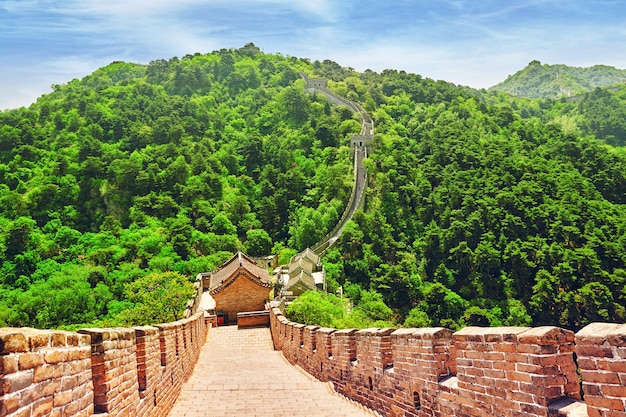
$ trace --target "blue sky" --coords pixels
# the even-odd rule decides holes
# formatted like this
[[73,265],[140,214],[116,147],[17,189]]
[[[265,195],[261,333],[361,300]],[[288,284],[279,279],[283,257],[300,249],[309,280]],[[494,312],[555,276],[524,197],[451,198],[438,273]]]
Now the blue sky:
[[330,59],[360,71],[367,69],[378,71],[391,68],[479,88],[496,84],[536,59],[543,63],[582,66],[604,64],[626,69],[626,2],[620,0],[335,0],[0,0],[0,109],[29,105],[39,96],[50,91],[50,84],[62,84],[74,78],[80,78],[115,60],[143,63],[197,52],[206,53],[223,48],[238,48],[251,41],[265,52],[322,60]]

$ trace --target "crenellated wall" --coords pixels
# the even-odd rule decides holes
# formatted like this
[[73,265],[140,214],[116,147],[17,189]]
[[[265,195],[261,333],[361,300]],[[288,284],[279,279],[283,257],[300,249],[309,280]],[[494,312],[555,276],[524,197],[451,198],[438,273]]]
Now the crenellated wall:
[[582,329],[576,336],[576,348],[577,360],[580,370],[585,401],[588,407],[589,417],[604,416],[611,417],[626,416],[626,325],[602,323],[593,323]]
[[75,416],[79,417],[108,416],[164,417],[168,414],[181,389],[183,383],[191,373],[207,336],[208,327],[202,313],[175,322],[137,328],[82,329],[78,333],[48,330],[0,328],[0,417],[56,417]]
[[[522,328],[518,327],[483,328],[469,327],[455,333],[445,328],[338,330],[289,322],[276,307],[270,311],[271,330],[274,345],[291,363],[301,367],[322,381],[331,381],[339,392],[387,416],[538,417],[626,417],[626,325],[601,323],[591,324],[577,333],[555,327]],[[89,417],[94,416],[166,416],[191,372],[207,336],[208,327],[202,314],[196,314],[189,318],[171,323],[136,328],[84,329],[76,333],[50,330],[20,329],[0,329],[0,417],[65,416]]]
[[568,330],[550,326],[534,328],[507,327],[491,328],[468,327],[455,333],[445,328],[340,330],[301,325],[287,320],[277,307],[271,310],[271,330],[275,348],[282,351],[286,359],[323,381],[331,381],[337,391],[387,416],[532,417],[537,416],[602,417],[626,417],[626,325],[599,323],[589,325],[576,334]]

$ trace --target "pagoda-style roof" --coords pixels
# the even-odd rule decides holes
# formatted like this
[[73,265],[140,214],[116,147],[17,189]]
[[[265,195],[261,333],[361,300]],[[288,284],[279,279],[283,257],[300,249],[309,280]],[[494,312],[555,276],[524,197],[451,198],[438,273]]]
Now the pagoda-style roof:
[[267,270],[261,267],[252,259],[243,253],[239,252],[234,256],[223,264],[221,268],[210,276],[209,291],[211,294],[215,294],[226,288],[236,280],[240,276],[244,276],[253,282],[263,287],[271,288],[272,284],[270,276]]
[[297,254],[292,257],[289,264],[289,268],[290,276],[292,271],[296,271],[300,268],[312,273],[318,271],[320,271],[322,267],[319,254],[318,255],[309,248],[306,248],[304,251]]
[[316,290],[315,280],[312,273],[303,268],[299,267],[298,269],[293,271],[289,273],[289,279],[284,289],[287,291],[294,291],[297,287],[300,291],[298,292],[301,293],[307,290]]
[[277,283],[281,286],[283,291],[291,296],[298,296],[308,290],[313,290],[325,288],[325,272],[319,256],[308,247],[302,252],[298,253],[291,258],[289,265],[276,271]]

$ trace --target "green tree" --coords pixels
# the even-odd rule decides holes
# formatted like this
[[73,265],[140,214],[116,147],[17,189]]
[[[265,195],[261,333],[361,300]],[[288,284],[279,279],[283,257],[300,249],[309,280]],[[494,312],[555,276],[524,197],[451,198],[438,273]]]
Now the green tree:
[[317,291],[307,291],[299,297],[287,307],[286,313],[288,318],[299,323],[329,327],[333,327],[336,321],[340,320],[346,315],[347,301],[339,298],[333,295]]
[[289,245],[303,251],[307,247],[311,247],[323,237],[325,232],[323,217],[321,213],[314,209],[307,207],[301,207],[294,213],[289,230],[291,237],[289,241]]
[[33,233],[36,227],[36,222],[30,218],[26,217],[20,217],[12,222],[8,229],[7,235],[5,239],[5,256],[10,259],[23,252],[31,246],[33,242]]
[[273,245],[272,239],[266,231],[262,229],[254,229],[246,231],[246,240],[243,247],[244,251],[248,254],[255,257],[260,256],[265,256],[270,254],[272,249]]
[[310,102],[302,89],[295,87],[288,87],[279,95],[279,101],[282,105],[285,118],[297,126],[302,124],[308,121],[310,113]]
[[431,327],[431,321],[426,312],[422,311],[419,307],[414,307],[416,308],[411,309],[404,322],[404,327],[411,327],[418,328]]
[[210,230],[218,234],[236,234],[237,230],[236,228],[225,214],[219,213],[213,218],[212,223]]
[[188,300],[194,296],[195,292],[193,285],[187,278],[177,272],[165,272],[163,273],[151,273],[125,285],[124,292],[125,297],[133,306],[122,311],[112,318],[113,322],[125,326],[147,325],[174,321],[181,318]]
[[393,313],[391,309],[384,303],[382,295],[372,290],[368,291],[361,292],[361,297],[356,308],[357,308],[363,311],[368,319],[372,321],[389,321],[391,318]]

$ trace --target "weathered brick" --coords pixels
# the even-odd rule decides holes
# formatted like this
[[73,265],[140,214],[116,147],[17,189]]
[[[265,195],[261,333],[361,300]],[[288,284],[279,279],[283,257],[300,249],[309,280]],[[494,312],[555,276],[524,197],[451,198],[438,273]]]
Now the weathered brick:
[[31,351],[36,351],[36,350],[44,347],[48,347],[50,343],[50,333],[46,331],[42,331],[38,332],[33,332],[28,334],[29,346]]
[[54,397],[54,401],[53,403],[54,407],[60,407],[64,406],[68,404],[72,401],[73,397],[73,396],[71,391],[64,391],[66,392],[57,393]]
[[49,364],[54,364],[62,362],[68,360],[68,353],[67,351],[59,350],[51,350],[53,351],[48,351],[44,353],[44,361]]
[[568,343],[573,343],[575,339],[575,335],[574,332],[560,328],[551,326],[543,326],[529,329],[526,331],[518,335],[518,339],[521,344],[542,345],[560,345]]
[[0,375],[5,375],[17,372],[18,370],[18,363],[14,355],[8,355],[6,356],[0,356]]
[[580,346],[576,345],[576,354],[580,357],[610,358],[614,358],[614,353],[613,349],[609,346],[601,346],[603,345],[596,346],[586,345]]
[[20,370],[26,370],[30,369],[35,368],[43,364],[43,358],[41,354],[35,353],[25,353],[19,356],[18,364]]
[[60,387],[61,385],[59,380],[50,380],[43,384],[42,385],[41,389],[41,393],[43,397],[52,395],[60,391]]
[[531,382],[531,375],[526,373],[519,372],[513,371],[510,371],[506,372],[506,379],[513,381],[526,382]]
[[0,393],[4,394],[8,394],[16,392],[27,387],[31,385],[33,381],[33,374],[32,370],[28,370],[30,371],[25,371],[8,375],[1,380],[2,384],[2,390],[0,390]]
[[19,352],[27,352],[29,349],[29,344],[26,336],[22,333],[15,329],[0,329],[0,355],[2,355]]
[[603,345],[607,340],[607,335],[618,329],[621,325],[609,323],[591,323],[576,333],[575,338],[577,347],[586,346],[590,346],[594,347]]
[[46,365],[38,367],[34,369],[33,382],[36,383],[49,380],[53,378],[54,372],[54,367],[52,366],[44,366]]
[[582,380],[589,383],[612,384],[620,384],[619,375],[615,373],[594,371],[581,370],[580,372]]
[[66,405],[64,409],[64,411],[65,415],[69,416],[73,416],[77,415],[82,408],[81,407],[80,401],[78,401],[74,400]]
[[5,395],[0,398],[0,415],[4,415],[2,413],[10,414],[14,412],[19,408],[20,400],[19,394],[15,394],[13,395]]
[[625,411],[623,399],[618,399],[602,397],[589,396],[585,396],[585,401],[588,406],[597,408],[602,409],[614,411]]
[[53,400],[50,398],[44,398],[35,402],[32,406],[32,412],[31,417],[42,417],[47,415],[51,412],[53,405]]
[[[599,370],[612,372],[619,373],[626,373],[626,360],[611,360],[607,361],[597,361],[597,369]],[[590,368],[585,368],[588,369]]]
[[612,397],[619,397],[625,400],[626,400],[626,386],[620,385],[603,385],[602,388],[602,392],[605,396]]

